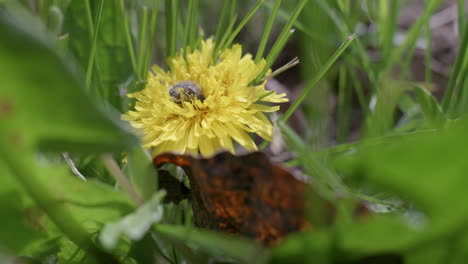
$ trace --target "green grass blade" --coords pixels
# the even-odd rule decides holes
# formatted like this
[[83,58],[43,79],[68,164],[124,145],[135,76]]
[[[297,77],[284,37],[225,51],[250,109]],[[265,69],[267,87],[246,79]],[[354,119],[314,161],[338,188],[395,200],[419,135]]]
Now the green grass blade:
[[263,79],[263,77],[270,68],[273,64],[276,59],[279,55],[288,41],[294,33],[296,29],[291,29],[288,33],[276,41],[275,45],[269,53],[266,59],[266,64],[262,72],[258,77],[262,77],[261,79]]
[[[370,81],[372,83],[371,88],[375,90],[376,82],[377,84],[375,69],[371,65],[371,60],[362,41],[358,38],[356,38],[354,46],[353,44],[353,49],[355,49],[359,57],[362,67],[367,74]],[[317,4],[331,17],[334,22],[336,26],[341,32],[341,36],[344,38],[353,34],[354,30],[349,23],[346,23],[346,20],[351,20],[351,17],[346,17],[342,19],[337,15],[329,5],[327,1],[318,1]],[[343,13],[346,14],[346,10],[342,10]]]
[[145,45],[150,45],[150,43],[147,43],[147,36],[148,16],[148,9],[145,5],[142,9],[142,20],[140,24],[139,37],[139,47],[138,62],[137,69],[139,73],[139,76],[143,76],[145,55],[146,53]]
[[282,30],[280,34],[274,44],[266,59],[266,63],[265,67],[262,71],[257,78],[257,81],[261,79],[270,68],[283,48],[292,33],[291,30],[292,27],[295,23],[298,17],[309,0],[301,0],[296,6],[290,18]]
[[[414,49],[416,41],[425,25],[429,20],[431,16],[443,2],[442,0],[430,0],[427,4],[425,9],[423,13],[413,26],[412,26],[408,32],[405,40],[402,45],[392,50],[392,53],[388,57],[388,58],[385,62],[383,69],[380,73],[381,76],[385,76],[390,69],[393,64],[404,57],[405,52],[409,50]],[[406,56],[407,58],[412,56]]]
[[153,0],[153,8],[151,16],[150,32],[149,41],[147,45],[146,54],[145,56],[144,67],[142,74],[142,80],[146,80],[148,73],[148,68],[150,63],[153,46],[155,40],[157,21],[157,16],[159,4],[159,0]]
[[189,46],[189,42],[191,29],[192,25],[191,24],[192,20],[191,16],[193,15],[194,3],[194,2],[195,1],[192,0],[188,1],[188,6],[186,12],[184,28],[183,39],[182,43],[184,48],[188,46]]
[[237,16],[234,16],[230,22],[219,44],[215,43],[215,49],[213,53],[214,60],[215,62],[218,58],[220,49],[222,48],[219,48],[225,45],[223,44],[227,42],[228,37],[231,33],[233,31],[234,25],[237,19]]
[[385,1],[381,1],[378,3],[386,3],[390,5],[388,9],[389,9],[390,14],[382,14],[386,17],[379,26],[383,28],[382,41],[382,49],[385,58],[390,55],[393,48],[393,41],[397,26],[397,22],[399,7],[399,0],[394,0],[389,3]]
[[429,20],[426,24],[425,33],[426,44],[425,57],[425,82],[428,84],[432,83],[432,42],[431,40],[432,36],[430,26],[430,22]]
[[[305,34],[313,40],[325,45],[333,45],[333,42],[327,39],[325,39],[319,34],[308,29],[307,28],[304,24],[297,20],[295,21],[294,27]],[[278,14],[278,18],[282,21],[287,22],[290,17],[288,13],[281,9],[279,9]],[[268,2],[263,3],[268,9],[273,10],[274,5]]]
[[178,4],[179,0],[166,0],[165,2],[166,14],[166,40],[167,58],[173,57],[176,53],[176,48],[177,28],[177,24]]
[[193,2],[193,7],[191,17],[190,27],[189,38],[189,45],[191,46],[195,45],[196,38],[197,32],[197,27],[198,9],[199,7],[198,0],[192,0]]
[[334,191],[341,191],[345,192],[347,188],[344,185],[340,178],[323,165],[321,160],[312,152],[298,135],[288,126],[283,122],[279,122],[278,124],[290,147],[296,154],[308,175],[314,175],[314,182],[316,182],[319,188],[320,193],[324,195],[327,198],[334,200]]
[[347,86],[347,71],[346,66],[342,65],[340,68],[339,72],[338,95],[338,103],[337,108],[338,116],[337,141],[338,142],[345,142],[348,135],[350,112],[349,101],[350,103],[350,91]]
[[90,0],[85,0],[86,20],[88,25],[89,31],[88,31],[90,35],[90,39],[92,39],[94,35],[94,26],[91,9],[90,4]]
[[281,4],[281,0],[275,0],[275,2],[264,29],[263,32],[260,43],[258,47],[257,52],[255,58],[255,62],[258,63],[263,56],[264,51],[268,41],[272,28]]
[[99,3],[98,14],[97,14],[95,27],[92,44],[91,46],[89,59],[86,73],[85,86],[88,91],[90,90],[93,68],[97,46],[97,41],[99,28],[100,20],[104,3],[104,0],[101,0]]
[[452,71],[446,91],[442,100],[442,106],[445,112],[448,112],[452,102],[457,82],[462,71],[462,66],[467,63],[468,59],[468,51],[467,53],[468,47],[468,27],[465,27],[465,31],[463,35],[459,50],[458,55],[455,62],[455,65]]
[[225,43],[223,43],[222,49],[224,49],[230,45],[234,39],[238,34],[244,27],[246,24],[252,17],[256,12],[261,5],[263,4],[264,0],[259,0],[252,10],[251,8],[251,10],[247,15],[239,24],[231,34]]
[[281,119],[284,122],[288,120],[289,118],[302,102],[306,97],[307,95],[312,89],[322,78],[326,74],[330,68],[343,53],[356,37],[356,35],[351,35],[338,49],[314,77],[309,83],[305,89],[304,89],[296,100],[288,109]]
[[457,0],[458,9],[457,7],[458,15],[458,32],[461,37],[464,31],[464,27],[467,26],[467,22],[465,19],[465,0]]
[[228,13],[229,11],[229,1],[225,0],[227,1],[224,1],[218,20],[218,24],[216,28],[215,39],[214,38],[215,44],[221,43],[220,42],[223,36],[222,33],[226,28],[226,27],[230,21]]
[[142,79],[141,78],[137,66],[135,51],[133,43],[132,35],[130,27],[130,23],[127,15],[125,11],[125,5],[124,0],[120,0],[120,5],[121,13],[125,29],[125,33],[127,44],[128,49],[130,57],[130,59],[134,72],[137,77],[138,80]]

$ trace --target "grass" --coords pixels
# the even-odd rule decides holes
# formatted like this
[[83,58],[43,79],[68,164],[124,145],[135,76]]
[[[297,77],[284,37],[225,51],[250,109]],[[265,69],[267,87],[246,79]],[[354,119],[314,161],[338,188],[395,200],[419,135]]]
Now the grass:
[[[407,7],[406,1],[360,1],[356,4],[343,0],[291,1],[271,0],[210,2],[205,0],[171,1],[148,0],[136,1],[119,0],[79,1],[29,1],[0,1],[0,178],[0,210],[4,213],[0,222],[0,242],[0,257],[19,257],[23,263],[48,263],[55,258],[61,263],[156,263],[155,259],[164,263],[282,263],[306,260],[323,263],[362,263],[374,259],[384,262],[394,257],[403,263],[463,263],[468,245],[465,224],[467,220],[465,162],[468,141],[464,140],[468,126],[465,115],[468,109],[468,20],[465,1],[456,1],[459,49],[444,81],[433,71],[436,35],[431,27],[431,17],[441,10],[444,0],[428,0],[407,30],[402,31],[397,22]],[[307,218],[314,228],[287,237],[274,247],[264,248],[247,238],[196,228],[190,201],[186,199],[178,204],[163,204],[160,200],[164,194],[158,185],[158,171],[153,167],[151,158],[120,119],[120,114],[133,105],[124,92],[143,89],[153,63],[167,69],[166,61],[185,47],[198,48],[202,40],[210,37],[215,41],[214,61],[220,60],[220,52],[238,42],[252,51],[255,63],[265,59],[266,65],[252,84],[258,84],[270,78],[277,78],[287,87],[291,101],[274,123],[277,128],[274,139],[283,138],[282,151],[290,158],[281,165],[294,167],[308,177]],[[76,177],[67,166],[84,173],[88,181]],[[106,238],[118,246],[105,249],[100,242]],[[70,166],[60,158],[63,152],[74,160]],[[120,228],[120,233],[104,228],[109,222]],[[359,211],[363,203],[372,208],[366,213]],[[177,168],[170,167],[166,170],[177,177]],[[426,47],[421,53],[418,45],[422,40]],[[439,85],[436,96],[429,87]],[[270,142],[264,141],[259,148],[266,149]],[[269,96],[270,92],[257,99],[257,103]],[[414,61],[422,62],[420,68],[413,66]]]

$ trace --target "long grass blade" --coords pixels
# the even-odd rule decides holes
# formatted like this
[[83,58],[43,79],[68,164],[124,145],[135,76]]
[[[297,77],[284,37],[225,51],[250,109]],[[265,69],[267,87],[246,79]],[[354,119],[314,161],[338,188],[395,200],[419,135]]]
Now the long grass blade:
[[125,4],[124,0],[120,0],[120,7],[124,26],[125,30],[125,35],[127,43],[128,50],[133,70],[139,81],[141,78],[137,66],[136,56],[133,41],[129,20],[127,15],[125,11]]
[[356,37],[356,35],[351,35],[338,49],[314,77],[308,84],[306,88],[303,90],[299,96],[288,109],[281,119],[283,122],[287,121],[294,112],[299,106],[306,97],[307,95],[312,89],[322,78],[336,61],[343,53],[353,41]]
[[290,18],[282,30],[280,34],[274,44],[269,54],[266,59],[266,63],[265,67],[261,73],[257,76],[257,81],[261,79],[270,68],[283,48],[292,33],[291,30],[292,27],[295,23],[298,17],[309,0],[301,0],[297,5],[294,10]]
[[152,51],[156,33],[157,20],[157,16],[159,4],[159,0],[153,0],[153,8],[151,16],[150,32],[149,41],[147,45],[145,58],[144,63],[144,68],[142,74],[142,80],[146,80],[148,73],[148,68],[150,63]]
[[221,9],[220,15],[218,19],[218,24],[216,28],[215,39],[215,44],[219,43],[221,40],[223,36],[222,32],[226,29],[226,27],[230,21],[229,18],[229,13],[230,1],[226,0],[226,2],[225,0]]
[[179,0],[166,0],[165,2],[166,14],[166,30],[167,32],[166,41],[167,57],[169,58],[174,56],[176,52],[177,25],[178,4]]
[[92,78],[93,68],[97,46],[97,41],[101,16],[104,3],[104,0],[99,1],[98,13],[96,19],[95,27],[92,44],[91,46],[87,69],[86,73],[85,86],[88,91],[90,90],[91,82]]
[[226,42],[225,42],[221,48],[223,49],[230,45],[234,39],[238,34],[244,27],[246,24],[252,17],[256,12],[261,5],[263,4],[264,0],[259,0],[252,10],[250,10],[250,11],[239,24],[230,35]]
[[148,16],[148,9],[145,5],[142,9],[142,20],[140,25],[139,36],[139,51],[137,69],[139,73],[140,76],[143,76],[144,64],[144,57],[146,53],[145,45],[149,45],[149,43],[147,43],[147,36]]
[[461,76],[462,68],[463,64],[466,64],[468,60],[468,51],[467,53],[468,47],[468,27],[465,27],[465,31],[463,35],[460,47],[457,58],[456,57],[455,65],[451,74],[447,88],[442,101],[442,106],[445,112],[448,112],[451,105],[459,77]]
[[271,14],[270,14],[262,34],[261,40],[259,44],[255,58],[255,62],[258,63],[263,56],[264,51],[268,41],[273,25],[279,10],[281,4],[281,0],[276,0],[272,9]]

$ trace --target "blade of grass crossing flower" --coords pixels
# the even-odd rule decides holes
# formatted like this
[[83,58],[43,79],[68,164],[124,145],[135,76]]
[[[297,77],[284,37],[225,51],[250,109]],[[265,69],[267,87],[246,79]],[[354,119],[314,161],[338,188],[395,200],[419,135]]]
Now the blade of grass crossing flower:
[[249,21],[259,8],[262,4],[265,1],[263,0],[259,0],[252,10],[251,8],[249,13],[247,15],[239,24],[231,34],[225,43],[223,43],[222,49],[223,49],[227,48],[238,34],[244,27],[248,21]]
[[261,59],[265,50],[273,25],[281,5],[281,0],[276,0],[269,16],[262,35],[261,39],[255,58],[255,62],[258,63]]
[[142,74],[142,80],[146,80],[148,74],[148,70],[151,58],[152,51],[156,33],[157,20],[157,16],[159,4],[159,0],[154,0],[153,3],[153,7],[151,17],[150,32],[149,41],[147,45],[144,63],[144,68]]
[[[142,19],[140,24],[139,35],[139,49],[137,70],[138,70],[140,76],[143,76],[144,66],[144,57],[146,53],[145,45],[150,45],[150,43],[147,43],[147,34],[148,18],[148,14],[149,12],[147,7],[143,6],[141,11],[142,13]],[[141,81],[143,80],[139,80],[137,81]]]
[[299,58],[297,57],[294,58],[294,59],[290,61],[286,64],[275,70],[275,71],[268,75],[262,78],[261,81],[262,81],[273,78],[278,75],[282,73],[299,64],[300,62]]
[[99,1],[98,13],[96,19],[95,28],[91,46],[87,69],[86,73],[85,86],[88,92],[90,90],[91,82],[92,78],[93,68],[97,46],[97,41],[99,28],[100,20],[104,3],[104,0]]
[[468,59],[468,51],[467,53],[468,47],[468,25],[464,31],[459,50],[455,63],[454,67],[452,71],[446,91],[442,100],[442,106],[445,112],[449,112],[449,109],[451,106],[457,83],[459,77],[462,70],[463,65]]
[[266,72],[269,68],[270,69],[274,62],[281,52],[295,31],[295,29],[291,29],[288,33],[289,34],[284,35],[281,39],[277,40],[275,44],[276,44],[269,53],[266,59],[266,63],[265,67],[263,71],[259,76],[263,76]]
[[288,120],[289,118],[301,103],[305,99],[307,95],[312,89],[321,79],[328,71],[330,68],[343,53],[353,41],[356,37],[356,35],[351,35],[338,49],[332,56],[325,64],[309,83],[306,88],[302,91],[300,95],[288,109],[281,119],[284,122]]
[[131,31],[128,17],[125,11],[125,5],[124,0],[120,0],[120,5],[121,13],[125,29],[125,35],[127,43],[127,46],[130,57],[131,64],[135,74],[136,75],[138,80],[142,80],[138,70],[137,65],[135,51],[133,43],[133,40]]
[[304,7],[308,0],[301,0],[297,5],[294,10],[290,18],[282,30],[280,34],[274,44],[266,59],[266,63],[265,67],[262,71],[257,78],[257,81],[262,78],[274,62],[289,38],[292,34],[291,29]]

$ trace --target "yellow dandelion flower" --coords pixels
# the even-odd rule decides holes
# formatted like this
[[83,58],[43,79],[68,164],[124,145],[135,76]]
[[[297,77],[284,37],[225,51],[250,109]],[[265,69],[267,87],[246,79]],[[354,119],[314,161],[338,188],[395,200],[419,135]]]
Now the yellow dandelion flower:
[[147,86],[140,91],[127,96],[136,98],[135,111],[130,111],[123,115],[123,119],[128,120],[130,124],[141,132],[144,146],[149,149],[153,146],[153,155],[168,151],[178,153],[188,153],[195,154],[200,153],[204,156],[210,156],[220,150],[227,150],[235,154],[233,140],[250,152],[258,149],[248,133],[254,133],[267,140],[271,141],[272,131],[272,125],[264,113],[278,111],[280,106],[269,106],[264,103],[276,103],[289,101],[284,94],[269,93],[265,89],[265,81],[258,85],[250,85],[265,66],[264,59],[256,65],[250,54],[242,55],[242,46],[237,44],[231,48],[223,51],[218,61],[213,62],[214,45],[212,39],[202,41],[201,50],[187,51],[185,57],[181,53],[168,61],[169,70],[167,72],[156,66],[152,69],[155,74],[150,74]]

